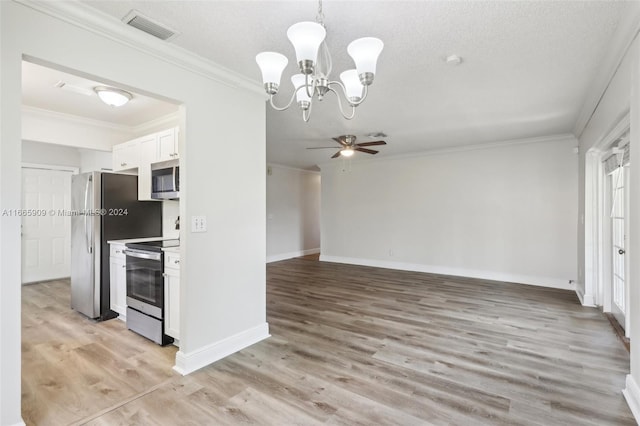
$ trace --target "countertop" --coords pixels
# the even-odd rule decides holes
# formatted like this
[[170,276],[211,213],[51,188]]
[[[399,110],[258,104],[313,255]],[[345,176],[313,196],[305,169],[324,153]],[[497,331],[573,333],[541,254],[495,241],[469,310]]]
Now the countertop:
[[136,238],[130,239],[112,240],[108,240],[107,243],[111,244],[113,243],[118,244],[122,244],[140,242],[155,241],[168,240],[175,239],[177,238],[163,237],[158,237]]
[[180,246],[176,246],[178,247],[172,247],[164,248],[161,250],[165,252],[176,253],[180,254]]

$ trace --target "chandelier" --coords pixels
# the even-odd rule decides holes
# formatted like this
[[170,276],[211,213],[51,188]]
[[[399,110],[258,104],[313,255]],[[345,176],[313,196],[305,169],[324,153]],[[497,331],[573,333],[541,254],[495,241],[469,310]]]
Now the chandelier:
[[[348,45],[347,51],[354,61],[356,68],[344,71],[340,75],[340,81],[331,80],[332,60],[325,40],[326,32],[322,7],[322,0],[319,0],[318,12],[315,22],[299,22],[288,28],[287,35],[294,47],[300,72],[292,76],[293,92],[288,103],[282,107],[275,106],[273,98],[278,92],[282,74],[288,63],[286,56],[275,52],[261,52],[256,57],[256,61],[261,70],[265,90],[269,97],[269,102],[274,109],[280,111],[288,109],[296,99],[305,123],[309,120],[314,99],[321,101],[328,92],[334,92],[338,100],[338,106],[343,117],[350,121],[355,115],[355,108],[364,101],[375,76],[377,59],[383,48],[383,43],[380,39],[372,37],[359,38]],[[345,113],[338,89],[339,88],[351,109],[349,113]]]

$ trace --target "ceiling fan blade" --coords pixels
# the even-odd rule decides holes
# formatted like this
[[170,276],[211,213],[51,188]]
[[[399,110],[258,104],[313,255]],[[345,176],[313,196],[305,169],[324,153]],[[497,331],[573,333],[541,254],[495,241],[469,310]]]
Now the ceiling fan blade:
[[372,141],[374,142],[370,142],[358,143],[355,145],[359,146],[369,146],[382,145],[386,145],[386,142],[384,141]]
[[336,153],[331,157],[332,159],[335,158],[339,157],[341,153],[341,151],[339,151]]
[[305,149],[335,149],[335,146],[330,146],[332,147],[309,147]]
[[379,152],[379,151],[363,148],[357,147],[356,146],[355,150],[358,151],[364,152],[370,154],[375,154]]
[[339,138],[331,138],[335,141],[344,146],[347,146],[346,140],[344,140],[344,136],[340,136]]

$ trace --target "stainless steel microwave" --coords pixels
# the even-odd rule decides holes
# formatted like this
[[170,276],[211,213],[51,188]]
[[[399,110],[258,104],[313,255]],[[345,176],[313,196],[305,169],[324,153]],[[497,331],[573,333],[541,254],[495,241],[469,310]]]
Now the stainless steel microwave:
[[151,199],[179,199],[179,169],[178,165],[173,167],[169,167],[152,170],[151,195]]

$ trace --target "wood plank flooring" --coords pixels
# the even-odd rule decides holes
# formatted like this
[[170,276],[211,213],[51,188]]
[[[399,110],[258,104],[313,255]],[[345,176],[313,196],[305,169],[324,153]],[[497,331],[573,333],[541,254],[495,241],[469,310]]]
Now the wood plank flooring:
[[125,323],[118,319],[97,323],[70,309],[70,288],[68,279],[23,286],[22,291],[22,415],[27,425],[59,425],[72,423],[133,396],[178,375],[172,371],[177,347],[161,348],[150,341],[126,329]]
[[293,259],[267,265],[267,315],[272,337],[183,378],[171,371],[175,349],[161,348],[127,331],[118,320],[94,325],[68,309],[68,283],[56,282],[25,287],[23,291],[23,418],[30,424],[147,425],[315,425],[629,425],[636,424],[621,394],[630,359],[602,312],[581,306],[573,292],[522,285]]

